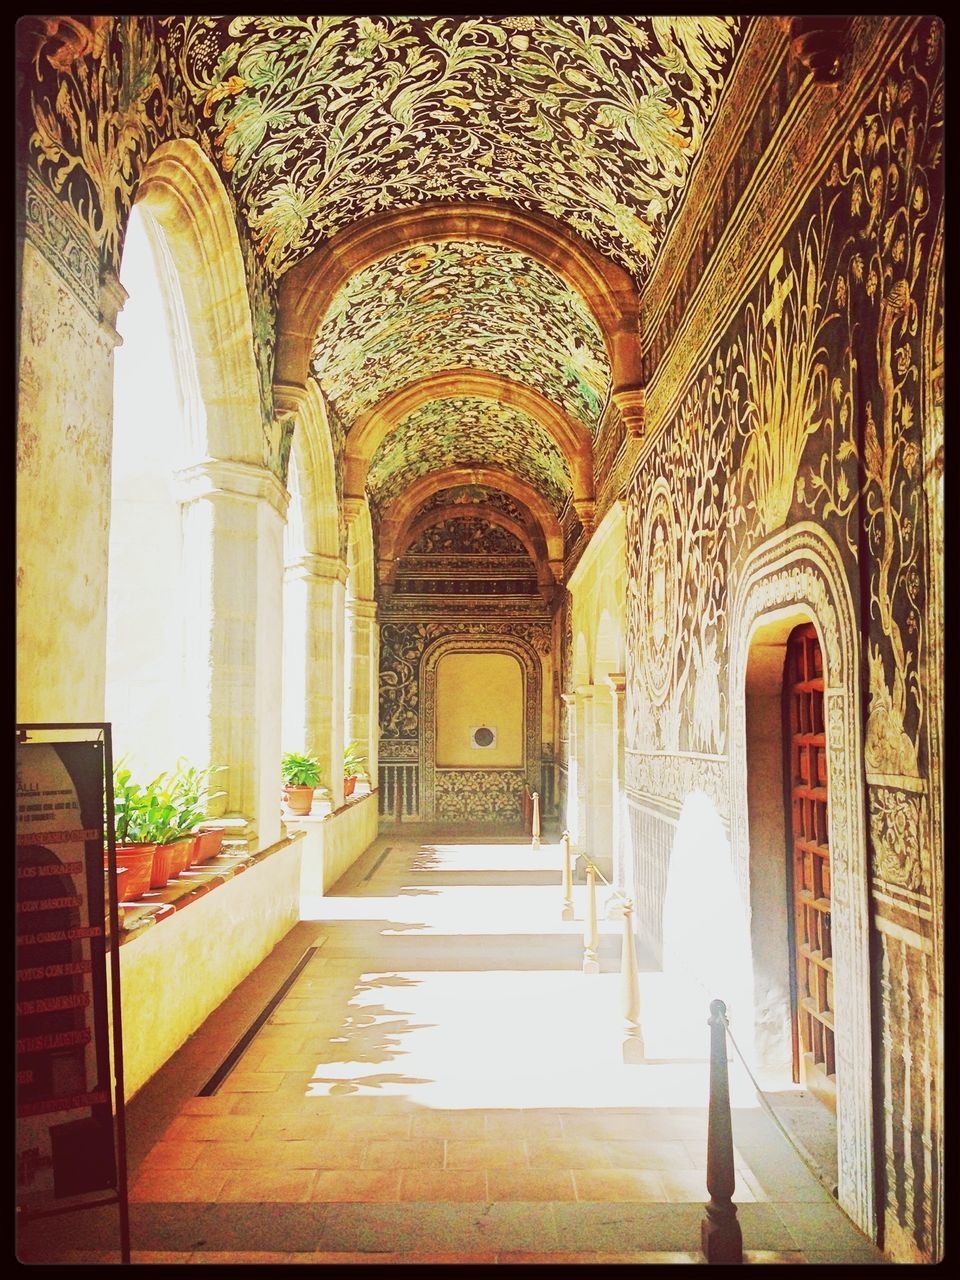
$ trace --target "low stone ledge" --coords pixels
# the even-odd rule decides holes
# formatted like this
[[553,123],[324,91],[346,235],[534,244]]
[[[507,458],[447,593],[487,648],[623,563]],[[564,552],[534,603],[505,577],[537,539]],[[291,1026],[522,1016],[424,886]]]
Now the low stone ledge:
[[121,946],[142,934],[143,930],[161,922],[252,867],[264,861],[304,837],[303,832],[292,832],[276,843],[252,854],[245,850],[234,852],[228,848],[208,861],[191,865],[160,889],[149,889],[134,902],[119,904],[120,921],[119,942]]

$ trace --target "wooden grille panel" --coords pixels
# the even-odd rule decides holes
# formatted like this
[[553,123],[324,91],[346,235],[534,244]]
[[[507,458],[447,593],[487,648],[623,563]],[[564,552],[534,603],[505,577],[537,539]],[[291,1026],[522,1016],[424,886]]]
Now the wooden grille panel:
[[833,980],[830,854],[828,832],[828,796],[823,703],[824,686],[822,656],[814,626],[797,627],[788,640],[786,671],[786,705],[789,770],[791,859],[795,960],[795,1016],[799,1051],[803,1056],[807,1087],[835,1108],[836,1073]]

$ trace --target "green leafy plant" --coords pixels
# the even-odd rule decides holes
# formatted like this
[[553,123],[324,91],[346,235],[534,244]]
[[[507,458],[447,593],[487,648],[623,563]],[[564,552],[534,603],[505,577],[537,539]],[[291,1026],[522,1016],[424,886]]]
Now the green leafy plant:
[[210,789],[210,778],[223,770],[224,766],[212,766],[199,770],[181,758],[172,774],[165,771],[143,786],[133,780],[131,771],[122,759],[115,767],[113,780],[114,794],[115,839],[118,844],[166,844],[190,834],[206,816],[206,807],[210,800],[225,793]]
[[359,753],[358,743],[352,742],[344,749],[344,778],[358,775],[365,762],[365,757]]
[[313,755],[289,752],[284,755],[281,762],[281,772],[284,782],[290,786],[306,786],[315,788],[320,785],[322,774],[322,767],[319,760]]

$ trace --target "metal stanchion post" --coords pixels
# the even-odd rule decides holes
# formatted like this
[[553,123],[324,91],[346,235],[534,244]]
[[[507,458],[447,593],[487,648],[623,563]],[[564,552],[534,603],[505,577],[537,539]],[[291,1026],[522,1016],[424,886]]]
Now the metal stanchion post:
[[540,848],[540,819],[539,796],[539,792],[533,792],[532,799],[532,836],[531,847],[536,848]]
[[731,1199],[735,1186],[734,1158],[728,1078],[725,1003],[715,999],[710,1005],[711,1015],[709,1022],[711,1029],[710,1086],[707,1150],[707,1188],[711,1198],[706,1206],[706,1215],[701,1224],[701,1248],[709,1263],[743,1264],[742,1234],[736,1208]]

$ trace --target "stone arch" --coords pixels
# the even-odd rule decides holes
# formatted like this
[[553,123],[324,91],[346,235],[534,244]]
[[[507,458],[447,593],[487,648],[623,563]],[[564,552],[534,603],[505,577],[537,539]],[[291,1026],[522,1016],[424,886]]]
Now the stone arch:
[[524,773],[527,784],[532,790],[539,790],[542,710],[541,699],[542,669],[541,660],[534,647],[518,637],[497,634],[493,635],[447,635],[436,640],[425,649],[420,659],[419,680],[422,703],[420,723],[420,812],[424,821],[432,820],[436,811],[436,766],[433,745],[436,739],[436,697],[437,667],[442,657],[451,652],[500,652],[512,654],[519,662],[523,678],[524,720]]
[[374,549],[372,525],[368,503],[364,503],[349,525],[347,558],[348,566],[348,596],[354,599],[368,601],[374,599]]
[[340,539],[336,481],[336,462],[326,408],[320,388],[314,379],[310,379],[304,394],[292,411],[297,414],[291,449],[296,462],[300,488],[305,552],[309,554],[338,558],[340,551]]
[[478,505],[465,512],[463,507],[451,504],[433,510],[418,518],[414,518],[404,526],[396,542],[396,557],[388,563],[384,563],[381,585],[390,588],[395,580],[398,561],[421,533],[437,524],[450,519],[462,519],[468,516],[478,516],[488,523],[506,530],[520,541],[536,568],[538,581],[541,591],[552,593],[553,578],[549,567],[546,562],[546,548],[539,528],[532,532],[521,524],[502,513],[488,506]]
[[598,322],[610,360],[614,398],[630,429],[640,433],[643,419],[643,382],[639,320],[639,297],[631,276],[622,268],[602,256],[561,224],[544,216],[492,202],[477,204],[438,201],[375,216],[342,230],[288,271],[281,282],[276,355],[277,376],[283,382],[304,385],[307,379],[313,342],[336,291],[355,273],[407,246],[454,239],[490,243],[525,253],[561,277],[581,297]]
[[[877,1238],[874,1172],[868,869],[864,819],[865,808],[859,639],[852,597],[839,552],[827,535],[816,525],[804,521],[765,540],[750,553],[739,576],[730,614],[732,621],[729,674],[731,718],[730,769],[732,858],[744,903],[750,902],[751,838],[749,827],[747,692],[756,692],[769,677],[797,619],[812,621],[817,631],[824,661],[824,713],[830,805],[828,820],[831,851],[837,1070],[838,1194],[841,1205],[869,1236]],[[764,658],[756,646],[768,648]]]
[[219,175],[198,144],[188,139],[177,139],[160,145],[146,162],[135,203],[149,215],[146,220],[156,246],[159,230],[175,266],[183,299],[205,412],[205,428],[197,442],[199,458],[215,458],[263,466],[266,447],[247,282],[235,220]]
[[563,534],[556,514],[541,494],[529,484],[511,473],[498,467],[451,466],[419,477],[384,512],[379,527],[379,552],[381,578],[385,568],[398,554],[397,548],[404,529],[424,501],[440,490],[460,485],[483,485],[501,490],[513,498],[527,511],[543,533],[549,565],[556,581],[561,581],[563,576]]
[[389,394],[357,421],[348,434],[344,473],[345,492],[350,495],[362,494],[370,462],[382,441],[406,416],[430,401],[463,397],[475,397],[512,405],[525,412],[544,428],[560,449],[570,473],[575,503],[593,499],[593,461],[592,438],[588,429],[571,418],[557,406],[534,389],[495,373],[471,368],[446,370],[417,380]]

